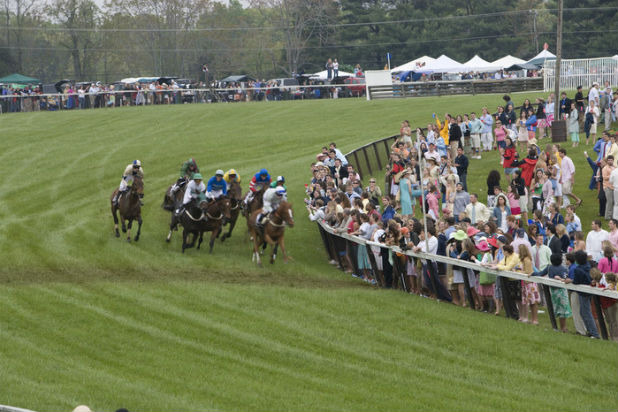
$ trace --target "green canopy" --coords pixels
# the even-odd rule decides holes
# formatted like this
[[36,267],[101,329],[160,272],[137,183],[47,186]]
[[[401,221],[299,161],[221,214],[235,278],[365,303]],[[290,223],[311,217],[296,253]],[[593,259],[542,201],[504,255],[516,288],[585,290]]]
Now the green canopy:
[[0,78],[0,83],[7,83],[28,84],[39,84],[41,80],[34,78],[29,77],[19,74],[16,73]]

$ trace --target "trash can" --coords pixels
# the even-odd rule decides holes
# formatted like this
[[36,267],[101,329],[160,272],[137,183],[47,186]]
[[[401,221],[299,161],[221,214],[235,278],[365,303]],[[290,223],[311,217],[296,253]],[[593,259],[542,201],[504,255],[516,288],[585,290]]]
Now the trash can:
[[552,139],[553,142],[565,142],[567,139],[567,129],[565,120],[554,120],[551,127]]

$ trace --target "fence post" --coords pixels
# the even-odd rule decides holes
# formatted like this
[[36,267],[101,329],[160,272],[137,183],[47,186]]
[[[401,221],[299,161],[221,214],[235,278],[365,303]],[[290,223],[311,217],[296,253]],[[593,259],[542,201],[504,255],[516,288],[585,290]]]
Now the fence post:
[[327,238],[326,232],[319,223],[316,222],[317,225],[319,229],[320,234],[322,238],[324,246],[329,256],[332,260],[335,260],[335,257],[336,253],[332,253],[335,251],[333,250],[332,250]]
[[366,147],[363,147],[362,150],[366,161],[367,167],[370,176],[373,173],[372,170],[367,152],[366,151]]
[[379,170],[382,170],[382,163],[380,159],[379,152],[375,141],[374,143],[373,141],[372,146],[373,147],[376,157],[376,158],[378,165]]
[[[471,291],[471,289],[468,277],[468,272],[469,268],[461,267],[460,270],[462,270],[463,274],[464,286],[466,294],[467,292],[469,306],[472,310],[476,309],[474,300]],[[462,298],[461,296],[460,299]]]
[[380,287],[384,287],[384,279],[380,277],[379,272],[377,267],[377,263],[373,252],[370,245],[365,244],[369,261],[377,283]]
[[608,340],[608,333],[605,322],[600,301],[600,297],[597,295],[593,295],[593,298],[596,310],[598,323],[599,323],[601,335],[604,340]]
[[548,314],[550,318],[551,323],[554,330],[558,330],[558,327],[556,321],[555,314],[553,306],[553,303],[551,298],[550,287],[544,284],[542,286],[544,292],[545,298],[547,305]]
[[361,170],[362,170],[360,164],[357,153],[357,151],[354,151],[353,154],[354,158],[356,163],[357,171],[361,177],[361,180],[363,174]]
[[504,277],[500,276],[497,278],[497,282],[499,282],[499,286],[502,293],[503,302],[505,302],[503,304],[506,314],[508,318],[513,318],[513,315],[511,311],[511,304],[512,304],[506,285],[507,280]]

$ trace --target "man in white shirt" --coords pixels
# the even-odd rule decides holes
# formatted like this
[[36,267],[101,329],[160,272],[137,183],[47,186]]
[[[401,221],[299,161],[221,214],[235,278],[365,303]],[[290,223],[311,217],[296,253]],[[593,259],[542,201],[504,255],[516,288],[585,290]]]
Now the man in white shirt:
[[548,246],[543,244],[543,235],[539,233],[536,237],[536,244],[531,248],[533,264],[537,271],[540,271],[546,268],[550,263],[551,254],[551,250]]
[[597,107],[599,106],[599,98],[600,96],[598,86],[599,88],[599,84],[598,82],[594,82],[592,87],[589,92],[588,98],[589,102],[594,100],[596,108]]
[[482,203],[478,201],[478,195],[473,192],[470,196],[470,203],[466,206],[464,210],[466,214],[470,219],[472,225],[476,225],[479,222],[488,222],[491,214],[488,208]]
[[593,220],[591,224],[592,229],[588,234],[586,238],[586,251],[589,256],[596,262],[602,257],[602,242],[605,240],[609,240],[609,233],[601,228],[601,220]]
[[436,151],[436,147],[435,144],[431,143],[430,142],[428,151],[424,154],[426,160],[428,160],[432,158],[436,161],[436,164],[440,164],[440,154]]

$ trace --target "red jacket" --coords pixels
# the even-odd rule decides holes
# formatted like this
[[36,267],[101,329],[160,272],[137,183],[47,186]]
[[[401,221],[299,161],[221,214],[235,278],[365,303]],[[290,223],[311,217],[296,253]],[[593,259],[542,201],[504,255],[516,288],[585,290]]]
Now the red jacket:
[[521,175],[525,182],[527,187],[529,187],[531,183],[532,179],[534,175],[534,170],[537,163],[538,159],[531,159],[528,157],[521,161],[515,162],[515,165],[521,168],[522,172]]
[[511,147],[507,147],[504,151],[503,157],[504,161],[503,162],[503,166],[505,169],[514,167],[512,165],[515,159],[516,153],[517,153],[514,147],[510,146]]

